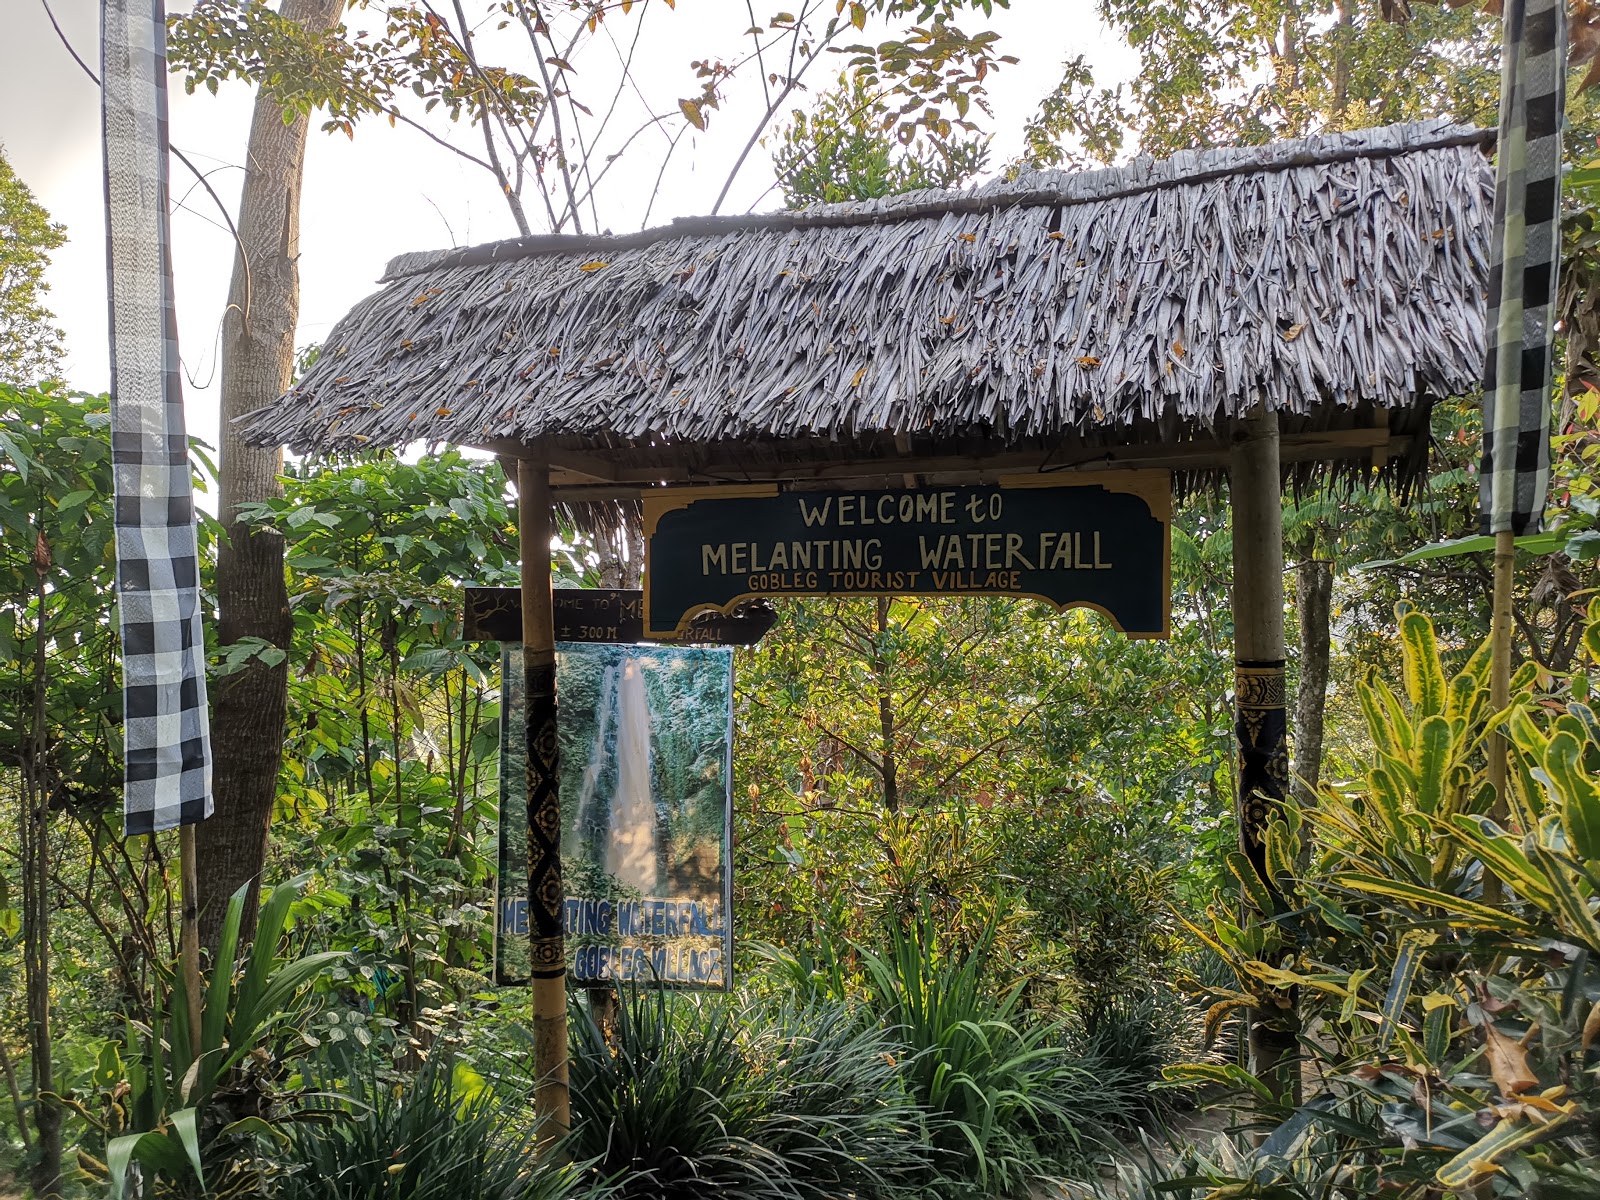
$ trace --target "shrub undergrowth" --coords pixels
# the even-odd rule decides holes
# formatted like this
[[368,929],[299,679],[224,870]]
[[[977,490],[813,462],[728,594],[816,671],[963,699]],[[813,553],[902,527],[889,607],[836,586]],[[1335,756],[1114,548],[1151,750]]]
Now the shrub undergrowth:
[[908,1095],[896,1067],[898,1045],[845,1005],[802,1003],[767,1004],[755,1000],[634,991],[622,996],[610,1038],[585,1014],[575,1012],[571,1077],[574,1117],[571,1151],[576,1158],[593,1160],[595,1174],[617,1185],[619,1197],[688,1197],[720,1192],[741,1197],[816,1200],[845,1196],[896,1198],[924,1181],[924,1116]]
[[816,951],[796,955],[770,948],[766,951],[798,993],[818,1002],[858,1001],[874,1024],[896,1043],[900,1074],[907,1092],[924,1114],[930,1170],[941,1196],[1024,1195],[1035,1180],[1063,1173],[1083,1173],[1119,1131],[1152,1117],[1148,1087],[1164,1062],[1154,1062],[1162,1045],[1153,1021],[1141,1035],[1126,1027],[1114,1037],[1108,1023],[1099,1041],[1076,1036],[1063,1017],[1030,1013],[1022,1005],[1027,979],[998,986],[994,932],[984,930],[971,945],[944,946],[935,912],[925,905],[918,917],[886,930],[882,947],[823,940]]
[[[276,1187],[276,1200],[504,1200],[563,1200],[576,1194],[580,1175],[569,1168],[538,1165],[534,1151],[533,1122],[521,1097],[498,1092],[467,1074],[429,1067],[403,1085],[370,1077],[346,1087],[348,1094],[324,1120],[295,1123],[283,1147],[284,1170]],[[597,1200],[597,1192],[584,1190],[585,1200]]]

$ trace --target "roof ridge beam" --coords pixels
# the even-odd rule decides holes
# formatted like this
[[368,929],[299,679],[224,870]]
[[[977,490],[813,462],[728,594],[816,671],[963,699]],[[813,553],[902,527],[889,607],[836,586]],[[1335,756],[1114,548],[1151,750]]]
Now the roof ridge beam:
[[454,249],[400,254],[387,264],[381,283],[441,270],[479,266],[538,256],[636,249],[669,240],[752,231],[786,232],[814,228],[884,225],[948,215],[975,214],[1020,207],[1069,207],[1107,201],[1240,175],[1279,172],[1302,167],[1386,158],[1460,146],[1493,144],[1496,130],[1442,123],[1440,128],[1408,136],[1408,125],[1364,133],[1395,133],[1389,144],[1351,135],[1327,135],[1302,141],[1220,151],[1184,152],[1189,155],[1216,156],[1217,165],[1182,174],[1158,169],[1170,163],[1181,165],[1190,159],[1179,156],[1165,160],[1137,159],[1122,167],[1080,174],[1085,181],[1124,173],[1128,182],[1096,191],[1088,186],[1076,191],[1062,186],[949,192],[938,198],[907,203],[831,205],[772,213],[677,218],[668,224],[621,235],[543,234]]

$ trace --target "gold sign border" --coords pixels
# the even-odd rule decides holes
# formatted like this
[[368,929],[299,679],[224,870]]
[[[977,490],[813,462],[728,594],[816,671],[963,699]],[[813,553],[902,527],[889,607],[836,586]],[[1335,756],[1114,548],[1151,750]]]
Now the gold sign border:
[[[1129,640],[1168,640],[1171,632],[1171,543],[1172,473],[1161,469],[1073,473],[1069,479],[1046,473],[996,476],[992,484],[961,484],[948,487],[998,486],[1003,489],[1076,488],[1098,487],[1107,492],[1135,495],[1144,501],[1151,516],[1160,521],[1163,533],[1163,625],[1160,632],[1128,633],[1109,611],[1092,601],[1074,601],[1063,605],[1040,593],[1000,591],[914,592],[920,596],[993,596],[1038,600],[1051,606],[1058,613],[1081,607],[1097,611]],[[694,617],[712,610],[728,615],[741,604],[767,596],[834,596],[855,597],[896,596],[902,593],[855,591],[845,593],[821,592],[742,593],[723,604],[705,603],[687,610],[675,629],[657,630],[652,623],[649,580],[653,536],[661,516],[705,499],[771,498],[786,492],[776,484],[665,488],[646,492],[642,499],[645,558],[642,584],[644,637],[651,639],[675,638],[685,633]],[[851,488],[789,489],[793,492],[850,492]],[[944,490],[940,488],[895,489],[879,487],[873,491],[909,491]]]

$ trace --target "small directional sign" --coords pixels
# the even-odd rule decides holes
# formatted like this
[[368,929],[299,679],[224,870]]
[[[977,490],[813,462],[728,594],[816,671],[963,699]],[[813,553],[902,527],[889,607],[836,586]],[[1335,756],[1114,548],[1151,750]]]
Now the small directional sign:
[[[555,589],[553,603],[556,641],[623,644],[648,641],[712,645],[753,645],[772,628],[776,615],[769,605],[754,603],[745,606],[732,616],[710,612],[691,622],[682,634],[664,638],[645,638],[643,623],[643,593],[636,589]],[[464,617],[464,637],[470,641],[520,642],[522,638],[520,588],[467,588]]]

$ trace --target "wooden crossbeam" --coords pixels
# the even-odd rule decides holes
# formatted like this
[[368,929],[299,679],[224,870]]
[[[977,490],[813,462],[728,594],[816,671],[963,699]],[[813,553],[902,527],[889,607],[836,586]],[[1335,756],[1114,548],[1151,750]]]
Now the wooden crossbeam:
[[[1219,469],[1228,465],[1229,447],[1225,441],[1118,447],[1010,451],[989,455],[897,455],[774,463],[740,463],[729,460],[644,466],[589,453],[550,451],[551,483],[554,499],[575,502],[635,499],[661,485],[729,483],[827,484],[878,481],[894,487],[913,477],[928,487],[990,482],[1002,476],[1036,473],[1063,476],[1090,471],[1154,469],[1181,470]],[[1410,435],[1392,436],[1385,427],[1369,427],[1284,435],[1281,440],[1281,461],[1286,464],[1367,457],[1375,464],[1407,454],[1413,441]],[[501,442],[484,448],[517,457],[528,450],[518,443]]]

